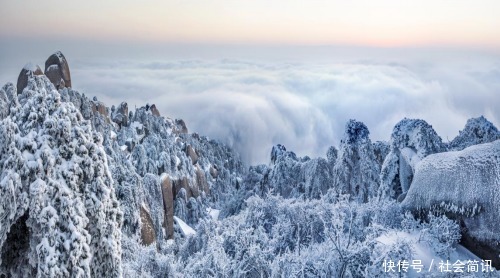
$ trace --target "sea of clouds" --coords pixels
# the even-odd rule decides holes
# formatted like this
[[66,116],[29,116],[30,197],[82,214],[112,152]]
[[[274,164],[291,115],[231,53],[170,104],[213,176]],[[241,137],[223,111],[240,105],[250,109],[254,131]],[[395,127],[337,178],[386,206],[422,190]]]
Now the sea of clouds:
[[389,140],[392,129],[397,122],[405,117],[424,119],[432,125],[445,141],[453,140],[468,118],[483,115],[499,127],[500,121],[500,60],[498,56],[468,56],[460,52],[450,56],[427,52],[410,58],[401,53],[396,56],[387,51],[382,55],[373,55],[368,59],[360,59],[351,54],[348,59],[321,59],[321,55],[316,55],[314,59],[256,59],[245,57],[195,59],[155,58],[132,59],[124,58],[103,59],[98,57],[74,58],[66,54],[70,64],[74,88],[90,96],[94,96],[111,106],[127,100],[130,108],[155,103],[163,117],[184,118],[190,131],[229,143],[241,153],[247,164],[268,163],[272,145],[280,143],[301,156],[324,156],[329,146],[339,146],[347,120],[354,119],[364,122],[369,128],[372,141]]

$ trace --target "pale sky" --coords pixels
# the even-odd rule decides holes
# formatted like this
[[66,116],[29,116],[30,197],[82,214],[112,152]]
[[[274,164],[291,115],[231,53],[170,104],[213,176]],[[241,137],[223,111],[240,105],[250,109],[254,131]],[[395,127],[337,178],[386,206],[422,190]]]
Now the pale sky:
[[24,1],[2,0],[0,12],[0,38],[23,37],[64,38],[105,41],[183,42],[275,44],[330,45],[337,44],[391,47],[410,46],[455,46],[495,48],[500,47],[500,0],[421,0],[417,1],[401,0],[356,0],[348,1],[326,0],[160,0],[134,1],[129,0],[85,1],[66,1],[58,0],[36,1]]
[[60,49],[69,61],[73,87],[88,96],[96,96],[110,106],[126,101],[130,107],[140,107],[146,103],[155,104],[164,116],[184,119],[190,131],[228,142],[250,163],[267,163],[272,145],[280,143],[300,155],[324,156],[328,147],[340,143],[346,121],[353,118],[364,122],[370,130],[372,140],[388,140],[394,125],[404,117],[424,119],[432,125],[445,142],[453,139],[469,118],[483,115],[499,127],[500,119],[500,0],[419,0],[378,0],[327,0],[181,0],[147,1],[115,0],[62,1],[58,0],[30,1],[0,0],[0,87],[7,82],[16,82],[21,68],[29,61],[43,66],[48,56]]

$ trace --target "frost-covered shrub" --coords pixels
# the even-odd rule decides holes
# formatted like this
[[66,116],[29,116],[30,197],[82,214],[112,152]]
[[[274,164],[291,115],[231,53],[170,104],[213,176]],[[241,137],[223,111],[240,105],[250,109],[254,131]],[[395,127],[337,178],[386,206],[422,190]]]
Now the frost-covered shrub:
[[123,277],[174,277],[175,259],[172,253],[171,254],[158,252],[155,245],[145,246],[139,243],[141,240],[137,237],[124,237],[122,241],[123,255]]
[[371,215],[371,222],[380,225],[384,227],[393,229],[397,229],[401,228],[402,223],[403,219],[403,212],[401,207],[399,203],[394,200],[379,200],[373,199],[364,206],[368,208],[367,209]]
[[410,262],[414,251],[413,250],[410,242],[403,238],[398,238],[392,243],[387,245],[383,244],[376,244],[370,255],[370,261],[368,265],[363,272],[363,277],[401,277],[402,273],[398,271],[393,273],[387,271],[387,267],[388,262],[396,263],[402,261]]
[[437,216],[432,215],[434,214],[429,214],[427,222],[422,225],[421,236],[421,240],[427,241],[436,253],[440,255],[446,255],[453,250],[453,246],[458,243],[461,237],[459,224],[455,221],[448,219],[445,215]]
[[349,201],[349,196],[339,196],[336,202],[326,202],[322,200],[311,200],[285,199],[279,196],[267,195],[264,199],[257,196],[250,197],[246,202],[246,208],[238,214],[225,218],[219,222],[208,220],[201,220],[196,228],[197,234],[186,239],[179,250],[179,259],[183,266],[178,265],[177,270],[195,276],[280,277],[300,276],[307,277],[362,277],[366,268],[370,266],[372,250],[377,236],[385,229],[371,220],[378,212],[372,211],[368,205]]
[[461,235],[460,225],[455,221],[448,218],[444,215],[439,215],[437,216],[431,213],[427,215],[426,219],[421,220],[414,218],[412,214],[407,211],[402,222],[402,229],[409,232],[419,232],[419,240],[427,243],[438,255],[447,257],[450,252],[454,250],[454,245],[460,241]]

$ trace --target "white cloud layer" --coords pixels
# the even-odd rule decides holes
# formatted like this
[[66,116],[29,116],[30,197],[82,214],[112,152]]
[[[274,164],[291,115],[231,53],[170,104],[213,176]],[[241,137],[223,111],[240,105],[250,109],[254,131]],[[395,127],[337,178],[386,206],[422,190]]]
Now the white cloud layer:
[[[277,48],[263,56],[258,48],[247,48],[236,54],[229,48],[226,52],[196,60],[188,58],[199,52],[188,51],[189,57],[169,57],[167,62],[149,57],[135,60],[116,57],[102,58],[112,52],[93,58],[88,54],[78,58],[76,54],[68,54],[74,87],[89,96],[96,96],[109,105],[127,101],[131,107],[155,103],[163,116],[184,119],[190,131],[228,142],[238,150],[248,164],[268,163],[270,150],[273,144],[281,143],[299,155],[324,156],[329,146],[339,144],[346,120],[353,118],[364,122],[370,130],[372,140],[388,140],[395,124],[404,117],[424,119],[432,125],[445,141],[452,140],[463,127],[468,118],[484,115],[498,127],[500,120],[500,56],[472,54],[465,52],[424,51],[416,50],[409,55],[407,50],[397,49],[387,51],[355,49],[318,49],[301,56],[298,51],[281,51]],[[0,74],[2,81],[13,74],[9,67],[5,67]],[[20,63],[5,59],[5,66]],[[363,53],[366,58],[360,61],[358,53]],[[213,56],[231,58],[220,61]],[[303,59],[285,59],[294,55]]]
[[91,95],[96,95],[109,104],[117,104],[124,99],[132,105],[156,104],[162,115],[185,119],[190,131],[226,141],[241,152],[245,161],[252,164],[268,162],[270,149],[273,144],[281,143],[300,155],[323,156],[329,146],[338,144],[342,136],[344,124],[350,117],[365,122],[370,129],[372,140],[388,140],[394,125],[404,117],[421,118],[432,124],[445,141],[453,139],[469,117],[484,115],[496,125],[500,119],[500,65],[493,63],[479,68],[443,68],[433,65],[408,66],[395,64],[365,63],[294,64],[290,63],[253,63],[236,60],[223,60],[215,62],[197,61],[122,63],[102,65],[87,65],[75,69],[74,78],[78,78],[78,88]]

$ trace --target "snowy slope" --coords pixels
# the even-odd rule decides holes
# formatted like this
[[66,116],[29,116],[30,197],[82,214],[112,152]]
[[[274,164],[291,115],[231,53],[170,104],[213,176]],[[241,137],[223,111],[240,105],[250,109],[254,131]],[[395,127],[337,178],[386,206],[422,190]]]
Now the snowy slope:
[[179,225],[181,231],[184,236],[196,235],[196,231],[183,221],[179,218],[175,216],[174,215],[174,219],[177,224],[178,225]]
[[[431,243],[425,241],[420,238],[420,233],[414,232],[399,231],[397,232],[393,231],[382,235],[375,240],[380,244],[387,246],[393,246],[401,242],[407,242],[412,251],[412,256],[405,259],[408,264],[406,268],[398,268],[398,260],[389,259],[382,263],[381,267],[388,276],[391,274],[404,274],[408,277],[424,277],[430,275],[445,275],[449,273],[456,273],[462,269],[464,273],[467,273],[467,263],[476,261],[479,266],[484,261],[459,244],[455,244],[452,251],[448,254],[439,254],[432,248]],[[392,261],[395,264],[394,273],[390,267]],[[479,270],[476,274],[483,274]],[[459,267],[463,264],[463,268]],[[472,271],[470,274],[474,274]]]

